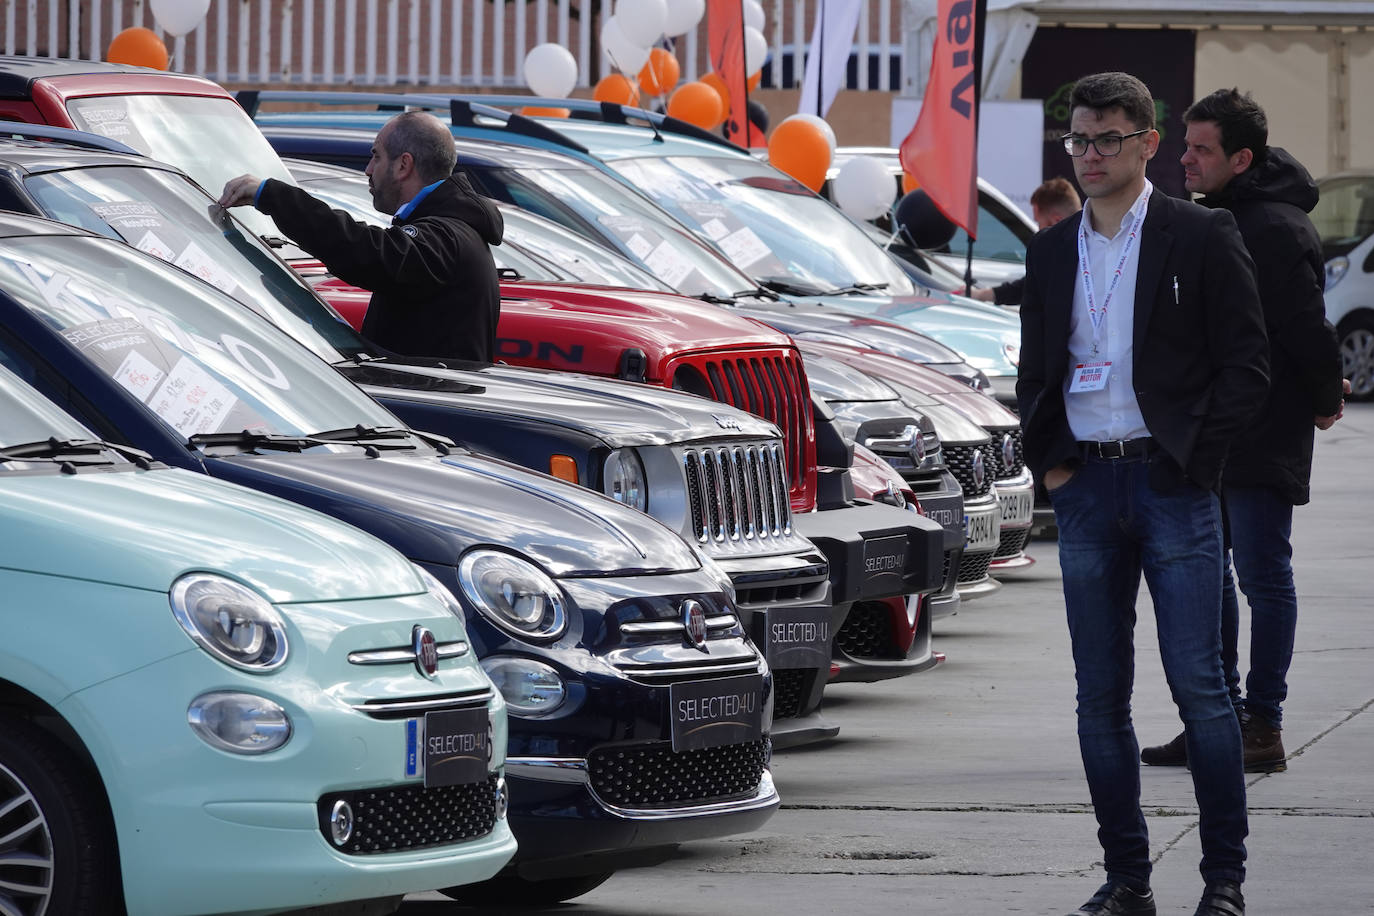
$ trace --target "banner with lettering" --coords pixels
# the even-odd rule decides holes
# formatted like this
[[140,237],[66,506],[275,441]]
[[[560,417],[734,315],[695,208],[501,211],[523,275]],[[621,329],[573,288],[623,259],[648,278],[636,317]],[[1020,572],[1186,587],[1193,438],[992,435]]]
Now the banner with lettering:
[[748,91],[744,42],[743,0],[708,0],[708,43],[709,57],[712,67],[725,82],[730,96],[730,106],[723,128],[724,137],[745,149],[765,144],[763,133],[750,122],[748,115]]
[[945,216],[977,239],[977,124],[981,82],[982,45],[986,16],[986,0],[939,0],[936,31],[932,52],[932,69],[916,125],[900,146],[900,160],[905,171],[914,177]]

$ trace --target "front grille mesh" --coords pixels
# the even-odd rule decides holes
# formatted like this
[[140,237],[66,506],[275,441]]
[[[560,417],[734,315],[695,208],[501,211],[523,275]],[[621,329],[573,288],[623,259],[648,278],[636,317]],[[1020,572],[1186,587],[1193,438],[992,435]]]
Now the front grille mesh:
[[[991,451],[995,453],[993,462],[989,462],[990,470],[995,469],[996,480],[1006,480],[1014,478],[1021,474],[1024,466],[1023,430],[1018,427],[1010,428],[989,430],[992,437]],[[1014,455],[1014,461],[1010,464],[1006,463],[1003,451],[1003,439],[1006,434],[1011,437]]]
[[773,674],[774,700],[774,721],[786,718],[794,718],[800,715],[805,685],[805,677],[809,669],[774,669]]
[[982,582],[988,575],[989,565],[993,557],[992,550],[973,554],[965,552],[961,561],[957,579],[958,584],[966,586]]
[[704,544],[714,541],[783,537],[791,533],[791,512],[783,448],[781,444],[685,449],[682,458],[686,478],[692,529],[697,542]]
[[[496,822],[496,776],[491,774],[486,781],[462,785],[430,788],[418,784],[331,794],[322,797],[318,803],[321,830],[330,846],[346,853],[362,855],[406,851],[453,844],[485,836],[493,830]],[[354,834],[344,847],[336,847],[331,840],[328,819],[334,805],[340,799],[347,800],[354,811]]]
[[1003,528],[1000,533],[1000,542],[993,555],[993,559],[1001,559],[1019,556],[1023,551],[1030,535],[1030,527],[1017,529],[1009,529]]
[[836,636],[837,646],[850,658],[892,658],[896,656],[891,617],[888,606],[884,602],[867,601],[854,604]]
[[607,803],[622,808],[651,809],[710,803],[752,796],[759,787],[767,760],[767,738],[752,742],[675,753],[667,742],[593,749],[587,758],[592,789]]
[[[943,449],[946,465],[960,483],[965,501],[975,499],[990,492],[995,474],[1001,461],[990,454],[991,450],[988,445],[952,445],[945,443]],[[982,465],[983,472],[979,480],[975,471],[975,465]]]

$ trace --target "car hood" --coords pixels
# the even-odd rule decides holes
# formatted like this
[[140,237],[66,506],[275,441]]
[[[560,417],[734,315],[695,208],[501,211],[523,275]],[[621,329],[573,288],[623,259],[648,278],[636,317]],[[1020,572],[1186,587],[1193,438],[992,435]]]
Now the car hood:
[[681,392],[623,381],[563,372],[492,365],[458,369],[388,361],[340,367],[344,374],[375,397],[404,398],[432,404],[453,404],[465,410],[485,411],[496,415],[525,417],[594,436],[613,448],[682,443],[706,439],[718,439],[723,435],[773,438],[782,435],[772,423],[732,407]]
[[43,574],[165,592],[179,575],[192,570],[220,572],[251,585],[275,603],[362,599],[419,593],[425,588],[409,562],[366,533],[309,510],[195,473],[167,468],[153,470],[6,477],[0,508],[0,541],[6,567]]
[[206,459],[207,468],[214,475],[314,506],[382,538],[415,561],[452,566],[463,552],[474,546],[492,546],[522,553],[555,577],[595,576],[685,571],[700,568],[699,560],[683,540],[649,516],[593,492],[511,464],[459,450],[448,456],[408,454],[368,458],[363,454],[238,456]]

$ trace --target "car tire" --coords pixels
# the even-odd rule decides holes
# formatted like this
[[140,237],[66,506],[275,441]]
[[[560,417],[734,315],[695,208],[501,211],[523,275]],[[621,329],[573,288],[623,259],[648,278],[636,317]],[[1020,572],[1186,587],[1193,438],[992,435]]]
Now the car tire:
[[125,912],[114,836],[108,807],[91,771],[72,760],[72,750],[24,720],[0,717],[0,911],[24,914],[82,914],[86,916],[119,916]]
[[1354,401],[1362,401],[1374,398],[1374,317],[1366,312],[1345,317],[1339,325],[1339,336],[1343,375],[1351,381],[1352,390],[1348,398]]
[[503,875],[477,883],[441,889],[440,893],[465,905],[477,907],[542,907],[564,902],[587,893],[606,882],[615,872],[608,871],[589,875],[537,880],[531,880],[512,875]]

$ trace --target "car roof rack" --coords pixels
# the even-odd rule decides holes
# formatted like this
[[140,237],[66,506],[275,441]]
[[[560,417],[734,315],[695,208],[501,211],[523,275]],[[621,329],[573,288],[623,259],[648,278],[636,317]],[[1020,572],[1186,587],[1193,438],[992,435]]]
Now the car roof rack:
[[39,140],[57,141],[67,145],[118,153],[135,155],[146,159],[143,153],[117,140],[89,132],[59,127],[12,121],[0,121],[0,139]]

